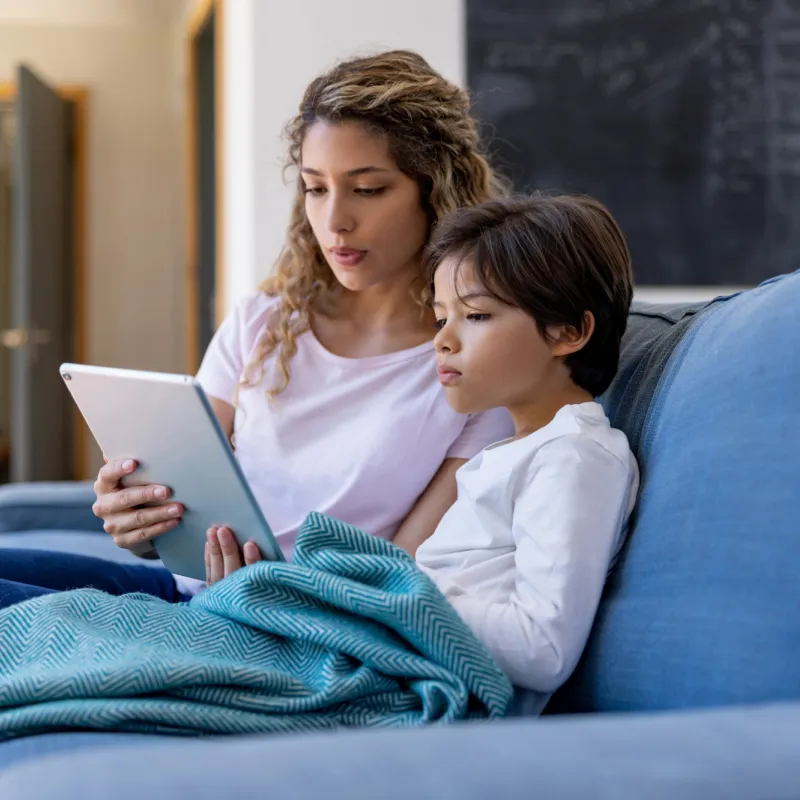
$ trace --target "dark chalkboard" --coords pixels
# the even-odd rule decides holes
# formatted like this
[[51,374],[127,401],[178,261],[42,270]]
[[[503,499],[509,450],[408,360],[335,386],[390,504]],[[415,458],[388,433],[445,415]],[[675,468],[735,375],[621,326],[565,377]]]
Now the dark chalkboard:
[[800,0],[467,0],[467,66],[475,113],[484,125],[499,167],[508,173],[518,189],[558,189],[589,193],[609,205],[629,238],[637,282],[643,285],[750,285],[775,274],[800,268]]

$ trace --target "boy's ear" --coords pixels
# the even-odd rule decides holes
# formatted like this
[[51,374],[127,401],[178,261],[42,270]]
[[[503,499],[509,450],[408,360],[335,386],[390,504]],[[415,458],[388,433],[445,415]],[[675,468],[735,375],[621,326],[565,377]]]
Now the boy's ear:
[[587,344],[595,329],[595,318],[590,311],[584,312],[582,331],[570,326],[548,326],[547,333],[553,356],[558,357],[564,357],[579,351]]

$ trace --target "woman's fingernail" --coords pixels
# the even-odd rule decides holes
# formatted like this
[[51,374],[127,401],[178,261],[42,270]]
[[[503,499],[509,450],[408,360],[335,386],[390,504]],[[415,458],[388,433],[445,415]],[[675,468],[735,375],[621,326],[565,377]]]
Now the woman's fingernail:
[[163,499],[168,496],[168,492],[166,487],[158,487],[154,493],[156,498]]
[[207,530],[207,535],[208,543],[211,544],[213,540],[216,535],[217,529],[213,527]]
[[125,460],[122,465],[122,469],[127,472],[133,470],[134,466],[134,462],[131,460]]
[[172,516],[178,516],[180,513],[180,507],[176,505],[171,505],[168,509],[168,513]]

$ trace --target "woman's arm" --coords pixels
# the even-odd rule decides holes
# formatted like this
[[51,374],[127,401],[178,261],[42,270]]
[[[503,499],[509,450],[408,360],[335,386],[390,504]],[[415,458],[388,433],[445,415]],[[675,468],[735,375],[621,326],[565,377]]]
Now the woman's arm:
[[455,473],[464,464],[487,446],[513,435],[514,427],[509,413],[503,408],[496,408],[485,412],[470,415],[462,431],[449,449],[447,456],[429,484],[403,522],[392,540],[414,557],[419,546],[432,535],[445,513],[455,501],[457,496]]
[[212,409],[227,439],[230,441],[233,433],[235,410],[234,406],[229,403],[209,395],[208,399]]
[[457,496],[455,473],[467,460],[462,458],[449,458],[444,461],[431,481],[402,523],[393,539],[393,543],[405,550],[413,557],[418,547],[432,535],[445,513],[455,501]]

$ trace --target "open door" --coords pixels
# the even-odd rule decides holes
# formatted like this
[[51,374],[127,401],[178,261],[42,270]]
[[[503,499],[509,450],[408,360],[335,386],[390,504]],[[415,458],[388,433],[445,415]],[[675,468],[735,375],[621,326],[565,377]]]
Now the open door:
[[70,218],[70,106],[25,66],[19,68],[16,104],[16,125],[13,158],[11,285],[11,328],[2,332],[2,344],[11,350],[11,481],[60,480],[72,477],[72,411],[69,396],[61,381],[58,366],[73,354]]

